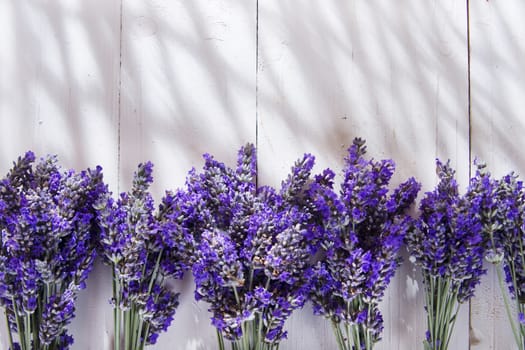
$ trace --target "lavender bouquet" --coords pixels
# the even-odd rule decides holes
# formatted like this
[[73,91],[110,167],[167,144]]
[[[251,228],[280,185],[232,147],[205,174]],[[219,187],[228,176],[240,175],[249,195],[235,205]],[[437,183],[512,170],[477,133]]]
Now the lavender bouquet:
[[101,229],[100,238],[100,249],[106,263],[113,269],[113,296],[112,303],[114,310],[114,349],[138,350],[156,342],[159,333],[166,330],[172,321],[178,304],[178,293],[174,293],[168,285],[169,279],[181,279],[189,261],[191,252],[191,238],[183,225],[187,212],[185,196],[182,192],[167,192],[160,205],[158,211],[154,211],[154,201],[147,189],[152,182],[152,162],[140,164],[134,175],[132,189],[127,193],[122,193],[116,202],[108,191],[96,205]]
[[463,197],[459,193],[454,171],[450,166],[450,161],[444,164],[438,160],[437,164],[438,186],[431,192],[427,192],[420,205],[421,215],[413,231],[408,234],[406,239],[412,260],[422,269],[428,328],[424,345],[425,350],[447,350],[460,306],[473,296],[475,287],[480,281],[480,277],[487,271],[483,269],[484,245],[481,217],[484,209],[484,194],[477,191],[473,185],[477,180],[473,179],[467,193]]
[[525,236],[524,232],[525,224],[525,190],[521,181],[512,173],[505,176],[500,180],[492,180],[489,173],[485,171],[483,164],[478,169],[473,187],[477,193],[484,195],[484,200],[481,204],[485,209],[482,216],[483,233],[488,243],[488,248],[486,256],[486,260],[495,265],[498,278],[501,289],[506,310],[508,317],[518,349],[525,350]]
[[95,250],[92,241],[95,227],[93,204],[104,189],[101,168],[76,173],[71,170],[65,171],[59,167],[55,156],[48,156],[35,164],[35,155],[28,151],[24,157],[20,157],[6,176],[0,182],[0,226],[2,234],[0,241],[0,305],[4,306],[8,326],[9,346],[11,350],[42,349],[46,350],[67,349],[74,339],[67,333],[67,326],[74,316],[76,296],[79,290],[85,288],[85,281],[93,265]]
[[268,350],[277,349],[281,340],[286,337],[283,325],[292,312],[304,305],[308,292],[311,274],[311,261],[318,237],[319,232],[309,210],[308,194],[310,183],[310,174],[314,161],[313,155],[306,155],[293,166],[291,173],[278,192],[270,187],[256,187],[256,158],[254,145],[248,144],[239,151],[237,169],[232,169],[217,161],[210,155],[204,155],[205,163],[202,173],[191,170],[187,182],[189,195],[195,209],[192,226],[197,246],[196,259],[193,270],[196,285],[195,298],[209,303],[209,310],[212,314],[212,324],[216,327],[219,349],[225,349],[225,343],[229,342],[232,350]]
[[[328,186],[313,186],[312,197],[322,221],[323,233],[323,246],[327,256],[316,265],[311,297],[315,314],[322,315],[331,321],[339,349],[344,350],[364,349],[369,350],[380,340],[383,322],[378,306],[391,279],[400,263],[399,251],[406,233],[413,223],[413,219],[405,213],[416,197],[420,186],[413,178],[408,179],[389,195],[388,185],[394,171],[394,163],[390,160],[375,161],[365,159],[366,147],[363,140],[356,138],[349,150],[344,173],[344,178],[339,196]],[[334,174],[326,174],[325,178],[332,179]]]

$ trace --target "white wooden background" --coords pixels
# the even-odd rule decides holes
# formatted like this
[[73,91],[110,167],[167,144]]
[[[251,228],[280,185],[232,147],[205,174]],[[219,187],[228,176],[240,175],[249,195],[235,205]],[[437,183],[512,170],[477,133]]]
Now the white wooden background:
[[[293,161],[306,151],[318,155],[318,169],[329,166],[340,170],[346,148],[355,136],[366,137],[371,157],[396,159],[398,167],[395,182],[414,174],[428,191],[435,185],[434,158],[451,158],[463,187],[469,176],[469,160],[477,156],[487,161],[497,177],[513,169],[525,175],[525,120],[522,116],[525,98],[525,3],[521,0],[149,0],[0,0],[0,170],[3,175],[17,156],[30,149],[41,155],[57,153],[65,166],[78,168],[102,164],[106,180],[115,193],[127,189],[136,164],[147,159],[155,163],[154,193],[158,200],[165,189],[180,187],[190,166],[201,167],[201,153],[210,152],[223,161],[234,163],[237,149],[248,140],[258,145],[260,183],[278,185]],[[419,275],[408,261],[397,274],[382,304],[385,320],[384,338],[377,350],[421,350],[426,324]],[[514,350],[494,273],[488,274],[471,304],[463,307],[450,350]],[[79,300],[77,315],[71,326],[76,340],[73,349],[111,349],[110,277],[107,268],[98,264]],[[187,278],[179,284],[183,300],[171,329],[160,337],[155,349],[192,350],[215,349],[215,335],[205,305],[192,301],[192,280]],[[296,313],[288,323],[289,338],[280,349],[336,349],[325,320],[312,316],[309,307]],[[6,349],[5,329],[0,329],[0,348]]]

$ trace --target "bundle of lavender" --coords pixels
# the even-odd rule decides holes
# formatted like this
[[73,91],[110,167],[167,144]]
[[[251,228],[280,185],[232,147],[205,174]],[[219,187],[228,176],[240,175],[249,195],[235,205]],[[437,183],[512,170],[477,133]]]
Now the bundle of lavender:
[[485,259],[495,265],[498,278],[508,318],[518,350],[525,350],[525,216],[525,189],[515,173],[511,173],[498,180],[494,180],[486,170],[484,164],[478,164],[476,176],[471,183],[472,192],[477,194],[479,206],[484,208],[482,215],[482,231],[488,244]]
[[237,169],[232,169],[215,160],[209,155],[205,155],[205,164],[202,172],[191,171],[187,181],[189,195],[192,199],[195,215],[192,225],[196,240],[196,260],[193,270],[196,285],[195,298],[208,302],[212,316],[212,323],[217,329],[219,349],[223,350],[227,341],[233,350],[268,350],[277,349],[282,339],[287,336],[282,326],[294,310],[303,307],[310,288],[312,254],[315,250],[319,232],[311,212],[308,192],[313,180],[310,175],[314,162],[313,156],[307,154],[294,165],[288,179],[284,181],[279,192],[269,187],[256,187],[256,159],[254,146],[249,144],[239,150]]
[[467,302],[473,295],[475,287],[480,282],[480,278],[486,271],[483,267],[483,259],[485,252],[485,242],[482,232],[482,219],[487,209],[485,192],[477,190],[475,184],[480,181],[476,178],[471,179],[471,185],[465,195],[461,196],[459,193],[454,171],[448,162],[444,164],[438,160],[437,164],[438,186],[431,192],[427,192],[420,205],[421,215],[414,229],[407,236],[407,242],[411,257],[422,270],[426,301],[425,309],[427,313],[427,330],[424,345],[425,350],[447,350],[461,303]]
[[[413,223],[413,219],[405,213],[417,196],[420,186],[413,178],[408,179],[389,195],[388,185],[394,171],[394,164],[392,160],[373,161],[365,159],[366,147],[363,140],[356,138],[349,149],[340,195],[336,194],[329,186],[314,186],[312,197],[322,219],[323,235],[322,243],[327,256],[316,264],[311,295],[315,314],[322,315],[331,321],[338,346],[342,350],[364,349],[371,350],[380,339],[383,326],[383,320],[378,306],[391,279],[400,263],[399,251],[406,233]],[[328,172],[326,178],[333,179],[333,173]]]
[[67,332],[67,325],[74,316],[76,296],[79,290],[85,288],[85,281],[93,265],[95,251],[92,240],[94,232],[94,212],[93,205],[104,190],[101,168],[76,173],[72,170],[64,171],[57,163],[56,157],[49,156],[36,162],[33,152],[27,152],[24,157],[20,157],[8,174],[0,182],[0,228],[2,233],[0,243],[0,303],[5,309],[7,320],[10,350],[38,349],[49,350],[68,349],[74,340]]
[[169,279],[181,279],[191,258],[192,240],[183,223],[187,215],[187,201],[183,192],[167,192],[156,212],[154,208],[154,201],[148,189],[153,180],[152,175],[152,163],[148,162],[140,165],[135,173],[131,190],[123,194],[115,201],[108,191],[96,204],[100,229],[100,250],[105,262],[113,269],[113,298],[111,302],[114,309],[114,349],[138,350],[155,343],[160,332],[166,331],[173,319],[177,307],[179,294],[172,291],[168,284]]

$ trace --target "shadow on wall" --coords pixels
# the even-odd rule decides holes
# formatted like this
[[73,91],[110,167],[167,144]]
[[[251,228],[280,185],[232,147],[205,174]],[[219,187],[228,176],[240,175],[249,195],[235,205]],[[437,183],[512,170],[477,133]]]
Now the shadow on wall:
[[187,171],[193,166],[199,167],[203,164],[201,155],[207,151],[219,159],[231,163],[235,161],[237,149],[248,141],[255,142],[255,1],[232,2],[220,1],[161,1],[151,2],[129,1],[123,9],[121,135],[122,183],[129,183],[131,175],[137,162],[150,158],[155,163],[158,176],[154,191],[159,194],[161,189],[182,185]]
[[0,152],[1,170],[5,171],[16,157],[30,148],[42,156],[49,153],[58,154],[64,166],[82,168],[100,163],[104,166],[107,179],[112,185],[116,185],[117,109],[119,17],[118,6],[101,1],[82,2],[78,1],[64,3],[52,1],[8,1],[1,4],[2,49],[0,56],[3,73],[0,79],[0,118],[4,135]]
[[519,21],[525,11],[525,3],[514,4],[495,2],[484,2],[471,4],[471,41],[472,61],[471,66],[473,155],[479,157],[487,162],[489,168],[495,171],[494,175],[501,176],[513,170],[520,174],[522,179],[525,175],[525,155],[522,151],[524,144],[522,135],[525,131],[525,123],[523,117],[523,102],[525,98],[525,91],[523,87],[523,82],[525,75],[522,68],[525,57],[525,32]]
[[[260,142],[267,145],[269,154],[275,154],[287,144],[298,152],[286,162],[290,162],[300,153],[306,151],[314,152],[327,161],[326,165],[340,167],[347,148],[355,136],[366,137],[372,156],[395,158],[403,178],[411,174],[421,175],[421,168],[432,170],[435,157],[464,159],[468,151],[468,127],[466,9],[451,1],[435,2],[431,5],[410,1],[401,6],[385,2],[340,1],[312,2],[298,8],[292,1],[269,1],[260,5],[259,34],[259,117]],[[425,172],[422,180],[433,186],[434,174]],[[271,178],[271,171],[266,171],[264,178]],[[464,164],[458,163],[459,168],[467,168]],[[276,125],[285,131],[277,131]]]

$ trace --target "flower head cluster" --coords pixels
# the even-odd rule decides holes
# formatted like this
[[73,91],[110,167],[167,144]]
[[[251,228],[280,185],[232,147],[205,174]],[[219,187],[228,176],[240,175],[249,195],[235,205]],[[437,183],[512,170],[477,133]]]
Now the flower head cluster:
[[493,214],[494,204],[492,196],[493,184],[488,173],[483,172],[483,165],[478,165],[476,176],[471,179],[466,195],[460,195],[455,177],[455,172],[450,166],[450,161],[444,164],[437,159],[437,174],[440,181],[433,191],[427,192],[420,205],[421,215],[414,229],[407,237],[407,242],[410,253],[416,264],[421,267],[425,289],[427,320],[428,329],[424,343],[425,349],[446,350],[450,341],[455,321],[460,304],[466,302],[473,296],[475,288],[486,271],[483,267],[483,260],[485,252],[485,241],[482,231]]
[[[20,157],[8,174],[0,182],[0,227],[1,231],[0,264],[0,302],[6,309],[9,319],[10,329],[18,333],[20,344],[11,344],[11,347],[19,346],[23,349],[38,349],[40,345],[52,345],[56,348],[67,348],[72,340],[66,333],[66,327],[74,313],[74,303],[77,291],[85,287],[85,281],[92,267],[95,256],[93,245],[95,211],[93,205],[105,188],[100,167],[78,173],[63,170],[57,163],[57,158],[52,156],[42,159],[35,164],[35,155],[31,152],[27,152],[24,157]],[[28,332],[39,336],[27,336]]]
[[159,332],[167,329],[173,318],[178,302],[178,294],[171,292],[163,282],[168,278],[181,279],[191,257],[191,238],[183,223],[189,210],[186,205],[184,192],[167,192],[156,212],[153,199],[148,189],[153,180],[152,173],[153,164],[149,162],[140,165],[134,176],[132,188],[128,193],[122,193],[116,201],[109,192],[96,203],[99,216],[101,254],[109,265],[113,268],[114,280],[114,297],[112,301],[118,312],[129,312],[124,316],[139,315],[140,321],[133,324],[141,336],[140,342],[154,343]]
[[525,190],[522,181],[518,181],[517,176],[513,174],[509,174],[502,178],[498,185],[497,206],[497,220],[492,220],[490,233],[493,238],[491,242],[495,251],[502,260],[505,274],[505,278],[511,297],[518,300],[521,304],[525,304],[525,258],[524,254],[525,242]]
[[237,341],[242,337],[248,337],[246,322],[254,320],[260,329],[261,341],[270,344],[277,343],[287,335],[282,326],[294,309],[302,307],[306,299],[311,272],[311,256],[319,231],[311,213],[308,195],[311,182],[310,175],[314,162],[313,156],[307,154],[293,166],[291,173],[278,191],[270,187],[257,187],[255,148],[249,144],[240,149],[236,169],[229,168],[209,155],[204,155],[205,163],[202,173],[191,170],[187,182],[189,196],[193,204],[195,217],[191,225],[195,234],[197,243],[196,255],[197,259],[193,267],[196,286],[195,297],[209,302],[212,315],[212,322],[228,340]]
[[[518,348],[523,349],[525,342],[525,230],[525,189],[515,173],[511,173],[498,180],[491,180],[490,175],[484,170],[484,166],[480,166],[477,176],[480,180],[476,182],[477,192],[486,194],[485,207],[487,208],[481,217],[482,221],[482,231],[487,244],[486,260],[496,265],[504,300],[506,305],[514,304],[514,308],[507,307],[509,320]],[[504,282],[502,277],[499,264],[503,266]]]
[[[400,262],[398,253],[406,233],[414,222],[405,212],[416,198],[420,185],[412,177],[389,194],[388,185],[394,172],[394,163],[390,160],[375,161],[365,159],[366,148],[363,140],[356,138],[349,150],[346,161],[340,195],[336,194],[329,186],[314,186],[312,195],[314,206],[322,223],[323,241],[326,257],[317,263],[311,297],[314,307],[314,312],[329,318],[335,323],[343,322],[351,325],[362,326],[355,331],[368,333],[369,346],[379,340],[382,327],[382,317],[377,306],[383,295]],[[334,173],[326,172],[322,183],[330,184]],[[355,344],[356,347],[366,346],[362,344]]]
[[485,272],[482,265],[485,250],[484,241],[481,230],[483,225],[482,217],[491,208],[490,196],[480,188],[491,185],[478,169],[476,177],[472,179],[469,189],[464,196],[460,196],[455,178],[455,172],[450,166],[449,162],[444,164],[437,160],[437,173],[440,180],[435,190],[431,192],[427,192],[420,205],[421,215],[414,230],[408,235],[407,240],[411,255],[422,269],[424,275],[450,279],[452,284],[451,288],[458,288],[457,298],[460,303],[467,301],[473,294],[475,286],[479,284],[480,278]]

